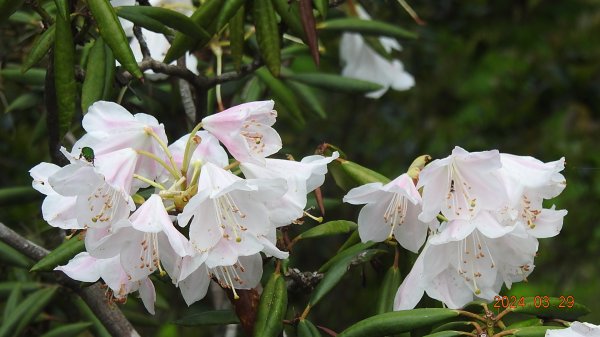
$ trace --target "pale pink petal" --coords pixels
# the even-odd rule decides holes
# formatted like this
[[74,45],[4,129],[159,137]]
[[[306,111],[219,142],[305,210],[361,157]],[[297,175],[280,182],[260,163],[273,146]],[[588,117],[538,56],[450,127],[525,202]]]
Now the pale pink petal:
[[137,282],[141,282],[140,283],[138,291],[144,305],[146,309],[150,314],[154,315],[155,313],[154,304],[156,300],[156,294],[154,286],[152,282],[148,277],[143,280]]
[[84,282],[93,282],[97,281],[100,277],[100,271],[98,267],[97,259],[91,256],[86,252],[81,252],[71,259],[67,265],[61,266],[56,267],[55,270],[59,270],[63,272],[72,279]]
[[423,255],[422,253],[417,259],[410,272],[404,279],[397,291],[395,296],[393,309],[397,311],[402,310],[409,310],[415,308],[421,299],[424,293],[423,281],[424,279],[423,274],[424,272]]
[[83,226],[77,222],[76,203],[76,197],[64,197],[55,193],[54,195],[48,195],[44,200],[42,204],[42,209],[43,219],[48,222],[49,225],[64,229],[83,229]]
[[382,191],[383,184],[379,182],[375,182],[369,183],[353,188],[343,197],[343,202],[357,205],[360,204],[373,203],[377,202],[388,194]]
[[553,237],[560,233],[563,225],[564,216],[568,215],[566,210],[555,210],[554,206],[550,209],[542,209],[540,214],[538,215],[533,228],[527,227],[529,234],[537,238],[544,238]]
[[428,241],[433,245],[443,244],[454,241],[461,241],[474,231],[476,227],[476,222],[468,220],[463,220],[457,219],[442,224],[439,229],[438,233],[435,233]]

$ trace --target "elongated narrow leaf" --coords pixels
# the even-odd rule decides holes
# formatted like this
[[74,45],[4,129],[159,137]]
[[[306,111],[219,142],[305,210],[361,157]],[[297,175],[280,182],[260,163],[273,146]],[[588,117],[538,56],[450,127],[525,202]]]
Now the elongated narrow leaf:
[[300,15],[307,43],[311,52],[311,56],[312,56],[315,63],[318,66],[320,62],[319,58],[318,41],[318,36],[317,32],[315,19],[313,14],[312,5],[312,0],[299,0],[300,11]]
[[[161,22],[153,18],[138,12],[134,10],[129,10],[123,7],[115,7],[115,12],[118,17],[125,19],[132,22],[136,25],[144,28],[150,31],[165,35],[170,36],[174,35],[174,31]],[[134,7],[145,8],[142,6],[132,6]]]
[[49,288],[41,289],[31,294],[24,299],[7,318],[0,327],[0,337],[18,336],[23,329],[35,318],[50,301],[53,297],[57,290],[57,287],[51,287]]
[[[58,112],[59,126],[59,135],[62,138],[70,128],[71,123],[76,111],[77,93],[77,86],[75,80],[75,48],[71,29],[70,20],[68,13],[61,14],[59,9],[56,19],[56,37],[54,43],[54,83],[56,91],[56,99]],[[61,3],[65,0],[58,0],[57,3]],[[63,4],[66,11],[67,5]]]
[[276,15],[271,0],[255,0],[253,3],[253,15],[256,28],[256,35],[261,55],[265,62],[269,70],[275,77],[279,76],[281,66],[279,32]]
[[233,17],[238,11],[246,2],[245,0],[230,0],[223,3],[215,22],[215,27],[213,28],[215,32],[220,32],[230,21]]
[[18,187],[12,187],[4,188],[0,189],[0,206],[4,206],[14,204],[22,204],[27,202],[36,200],[40,198],[40,193],[35,190],[30,186],[22,186]]
[[356,230],[352,232],[352,233],[342,245],[338,250],[338,254],[343,251],[353,246],[361,241],[360,238],[359,234],[357,230]]
[[341,163],[341,167],[343,171],[355,180],[358,184],[362,185],[367,183],[376,182],[387,183],[391,180],[377,172],[367,168],[348,160],[338,159]]
[[6,19],[12,15],[15,11],[21,7],[24,1],[25,0],[0,0],[0,23],[1,23]]
[[345,330],[338,334],[338,337],[382,337],[412,330],[418,328],[430,326],[448,319],[458,316],[458,312],[454,310],[441,308],[426,308],[424,309],[416,309],[386,313],[370,317],[356,323]]
[[457,321],[453,322],[449,322],[441,325],[431,330],[433,331],[430,332],[435,333],[449,330],[452,331],[471,331],[475,328],[474,327],[471,322],[467,321]]
[[545,318],[556,318],[566,320],[574,320],[591,312],[587,307],[578,303],[572,303],[573,305],[569,309],[569,304],[566,298],[565,299],[543,296],[537,296],[535,297],[525,297],[523,300],[524,306],[517,305],[512,312],[518,313],[534,315]]
[[299,6],[297,1],[279,0],[271,0],[277,13],[281,18],[283,22],[290,29],[291,33],[297,36],[306,41],[306,39],[302,23],[300,17],[300,11]]
[[297,326],[297,336],[300,337],[321,337],[321,335],[319,331],[315,326],[314,324],[309,321],[305,319],[300,319]]
[[173,322],[174,324],[186,326],[218,325],[231,324],[238,324],[239,320],[235,313],[230,310],[215,310],[213,311],[208,311],[191,314],[183,317]]
[[23,293],[27,293],[38,289],[43,285],[38,282],[14,282],[4,282],[0,283],[0,298],[6,298],[12,292],[15,287],[20,286]]
[[85,250],[85,243],[77,237],[74,237],[64,242],[58,247],[52,251],[45,257],[37,263],[31,268],[31,271],[49,271],[53,270],[56,266],[64,264],[76,255],[81,252]]
[[86,322],[82,322],[78,323],[66,324],[53,329],[39,337],[74,337],[79,335],[85,331],[92,326],[92,323]]
[[287,309],[287,290],[285,280],[281,274],[277,273],[273,273],[266,284],[260,299],[254,330],[254,336],[274,337],[278,336],[283,329],[283,319],[285,316]]
[[364,20],[356,18],[342,18],[338,19],[334,19],[322,22],[317,25],[317,29],[330,31],[354,32],[368,35],[387,36],[399,38],[416,38],[417,36],[415,33],[411,32],[392,24],[374,20]]
[[298,104],[293,92],[281,81],[276,78],[263,67],[256,70],[256,74],[260,79],[268,87],[275,98],[275,101],[284,107],[290,114],[289,116],[295,124],[296,126],[301,127],[305,124],[304,118]]
[[513,336],[518,337],[543,337],[546,335],[546,331],[550,329],[564,329],[564,327],[552,326],[534,326],[532,327],[526,327],[517,329],[513,334]]
[[349,255],[353,257],[359,253],[371,247],[377,243],[369,240],[368,242],[364,243],[361,242],[353,245],[343,250],[338,253],[319,268],[319,272],[323,273],[328,271],[332,266],[338,263],[338,261],[345,259]]
[[92,330],[95,337],[111,337],[111,335],[106,328],[95,315],[88,306],[81,298],[77,296],[76,298],[71,298],[75,306],[83,318],[92,323],[90,330]]
[[533,318],[531,319],[525,320],[514,323],[508,326],[507,326],[505,330],[508,330],[520,328],[535,326],[542,326],[543,324],[543,320],[539,318]]
[[311,228],[297,236],[296,240],[310,238],[325,236],[347,233],[354,230],[358,227],[357,224],[351,221],[341,220],[336,220],[334,221],[330,221]]
[[314,91],[314,89],[304,84],[292,81],[284,81],[286,85],[292,89],[304,104],[303,105],[316,116],[323,119],[327,118],[327,114],[324,109],[322,103],[319,99]]
[[361,251],[357,251],[353,254],[346,254],[343,258],[339,259],[328,269],[323,278],[318,284],[313,291],[309,300],[309,305],[312,307],[318,303],[333,287],[335,287],[346,273],[348,270],[352,261]]
[[118,19],[114,9],[108,0],[87,0],[88,6],[93,16],[97,23],[99,31],[104,40],[110,47],[115,57],[125,69],[138,79],[142,79],[143,75],[136,61],[124,31]]
[[46,69],[36,68],[31,69],[23,74],[19,68],[5,68],[0,70],[0,76],[5,79],[8,80],[23,84],[39,86],[43,85],[45,80],[46,74]]
[[388,269],[382,283],[380,287],[380,291],[377,303],[377,313],[380,314],[392,311],[395,295],[402,281],[399,268],[397,266],[393,266]]
[[462,331],[454,331],[451,330],[447,331],[442,331],[426,335],[426,336],[423,337],[450,337],[469,336]]
[[210,38],[210,34],[203,28],[185,15],[176,11],[170,10],[166,8],[147,6],[124,6],[115,8],[119,16],[124,13],[136,14],[145,16],[154,19],[162,24],[178,31],[192,37]]
[[10,294],[5,304],[3,316],[3,321],[7,321],[7,320],[14,310],[18,305],[21,301],[23,295],[22,290],[21,291],[22,286],[19,282],[14,288],[10,293]]
[[106,94],[110,91],[113,80],[115,63],[113,53],[100,36],[95,42],[89,53],[86,68],[86,75],[82,86],[81,107],[83,112],[87,111],[90,105],[97,101],[108,98]]
[[237,71],[240,71],[242,62],[244,43],[244,36],[245,32],[244,27],[245,7],[242,5],[231,19],[229,23],[229,30],[231,49],[231,54],[233,61],[234,66]]
[[0,261],[1,261],[10,265],[23,268],[28,268],[34,262],[12,247],[8,245],[2,241],[0,241]]
[[23,63],[21,68],[22,72],[26,72],[32,67],[36,65],[48,52],[50,48],[54,45],[55,33],[55,25],[51,25],[48,29],[41,34],[34,42],[31,49],[27,55]]
[[313,0],[314,5],[317,10],[323,19],[325,19],[327,16],[328,11],[329,7],[329,0]]
[[29,92],[21,95],[16,98],[11,102],[9,104],[6,108],[5,113],[8,113],[14,111],[26,110],[30,109],[34,107],[38,104],[42,97],[38,94]]
[[364,93],[378,90],[382,88],[382,86],[376,83],[355,79],[350,79],[341,75],[318,73],[306,73],[302,74],[295,74],[286,76],[286,78],[319,88],[340,92],[357,93]]

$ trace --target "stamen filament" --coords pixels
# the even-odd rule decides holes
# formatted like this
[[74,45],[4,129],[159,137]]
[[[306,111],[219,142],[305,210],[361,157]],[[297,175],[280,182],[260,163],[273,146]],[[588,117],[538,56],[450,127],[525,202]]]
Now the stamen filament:
[[147,151],[141,150],[135,150],[138,154],[146,156],[153,159],[166,169],[173,177],[179,178],[181,177],[181,173],[177,171],[174,167],[169,166],[166,162],[154,154]]
[[196,134],[202,127],[202,123],[198,123],[191,132],[186,143],[181,171],[183,176],[187,176],[187,170],[188,170],[191,158],[191,147],[193,140],[193,136],[194,138]]
[[174,177],[179,178],[182,176],[178,169],[178,168],[169,149],[168,148],[167,144],[158,136],[154,130],[148,127],[146,129],[145,127],[145,132],[154,138],[166,154],[173,169],[173,172],[175,172]]
[[133,177],[150,185],[161,190],[165,190],[166,188],[161,184],[153,181],[149,179],[144,177],[137,174],[133,174]]

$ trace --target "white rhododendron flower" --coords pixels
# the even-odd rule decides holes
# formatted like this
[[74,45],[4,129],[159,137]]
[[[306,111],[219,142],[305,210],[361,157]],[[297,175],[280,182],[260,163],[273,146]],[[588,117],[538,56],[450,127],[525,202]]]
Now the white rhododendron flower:
[[417,252],[424,243],[429,226],[418,219],[418,215],[421,211],[421,197],[412,180],[407,174],[403,174],[392,181],[384,185],[378,182],[364,185],[351,189],[344,197],[342,201],[353,204],[366,204],[360,211],[358,219],[358,228],[360,237],[363,242],[372,241],[381,242],[393,236],[406,249]]
[[[395,90],[406,90],[414,86],[415,81],[412,75],[405,71],[402,62],[396,59],[389,60],[379,54],[368,45],[360,34],[356,33],[343,33],[340,43],[340,57],[344,66],[342,71],[342,75],[347,77],[354,78],[379,84],[384,87],[379,90],[366,94],[367,97],[374,98],[380,98],[390,87]],[[394,50],[401,51],[401,46],[394,38],[382,37],[378,40],[388,53]],[[366,20],[372,19],[361,6],[355,6],[360,18]]]
[[[30,170],[34,188],[46,195],[42,208],[43,216],[52,226],[79,231],[85,242],[86,251],[76,256],[67,265],[57,267],[73,279],[90,282],[102,279],[110,289],[110,299],[123,302],[129,293],[138,291],[148,311],[154,313],[155,292],[149,277],[158,272],[162,276],[167,275],[180,288],[186,303],[190,304],[204,297],[211,278],[236,295],[236,290],[257,287],[262,275],[262,254],[284,260],[289,254],[277,247],[277,228],[286,225],[303,216],[307,200],[306,194],[323,184],[328,164],[337,157],[309,156],[300,162],[265,158],[281,149],[281,139],[272,126],[276,117],[272,101],[252,102],[233,107],[216,115],[207,117],[190,133],[169,145],[164,128],[154,117],[141,113],[133,115],[116,103],[100,101],[93,104],[85,115],[82,123],[86,134],[76,142],[70,152],[60,149],[70,163],[63,167],[48,163],[41,163]],[[245,176],[237,169],[237,175],[228,170],[242,164]],[[225,146],[238,161],[230,159],[221,142]]]
[[264,165],[266,157],[275,153],[281,149],[282,143],[280,136],[271,126],[275,123],[277,112],[273,109],[274,101],[265,101],[253,102],[241,104],[204,118],[201,122],[204,128],[211,133],[222,142],[234,158],[241,162],[249,162]]
[[530,157],[522,157],[491,151],[469,153],[457,146],[450,157],[432,162],[421,171],[417,187],[423,187],[423,211],[419,217],[423,220],[439,217],[443,221],[430,235],[424,248],[409,275],[405,278],[396,295],[394,309],[401,310],[414,308],[425,292],[431,297],[441,301],[451,308],[459,308],[476,298],[492,300],[505,284],[509,289],[513,282],[524,281],[534,268],[534,259],[538,246],[538,238],[550,237],[559,233],[566,210],[544,209],[542,205],[543,200],[557,196],[565,187],[565,179],[559,172],[564,169],[564,159],[547,164]]
[[563,329],[548,329],[546,332],[545,337],[600,337],[600,326],[585,322],[572,322],[569,328]]
[[325,157],[318,155],[309,156],[304,158],[299,162],[290,160],[270,159],[266,159],[264,166],[251,163],[242,163],[240,167],[242,171],[247,178],[281,178],[287,180],[287,191],[282,197],[266,202],[268,208],[270,213],[270,219],[280,226],[288,225],[295,220],[302,217],[307,203],[307,193],[311,192],[323,184],[327,170],[327,165],[334,160],[339,157],[339,152],[334,152],[331,157]]

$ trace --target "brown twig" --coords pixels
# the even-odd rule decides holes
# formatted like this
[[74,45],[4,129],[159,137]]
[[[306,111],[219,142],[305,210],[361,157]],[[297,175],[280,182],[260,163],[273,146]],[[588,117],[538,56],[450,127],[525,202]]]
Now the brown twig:
[[[91,286],[82,288],[80,283],[69,278],[61,272],[55,272],[54,275],[57,283],[72,290],[80,296],[86,303],[111,334],[116,337],[139,337],[138,333],[115,304],[107,300],[104,294],[104,291],[98,283]],[[49,251],[26,239],[2,223],[0,223],[0,239],[9,245],[35,261],[38,261],[48,255]]]

